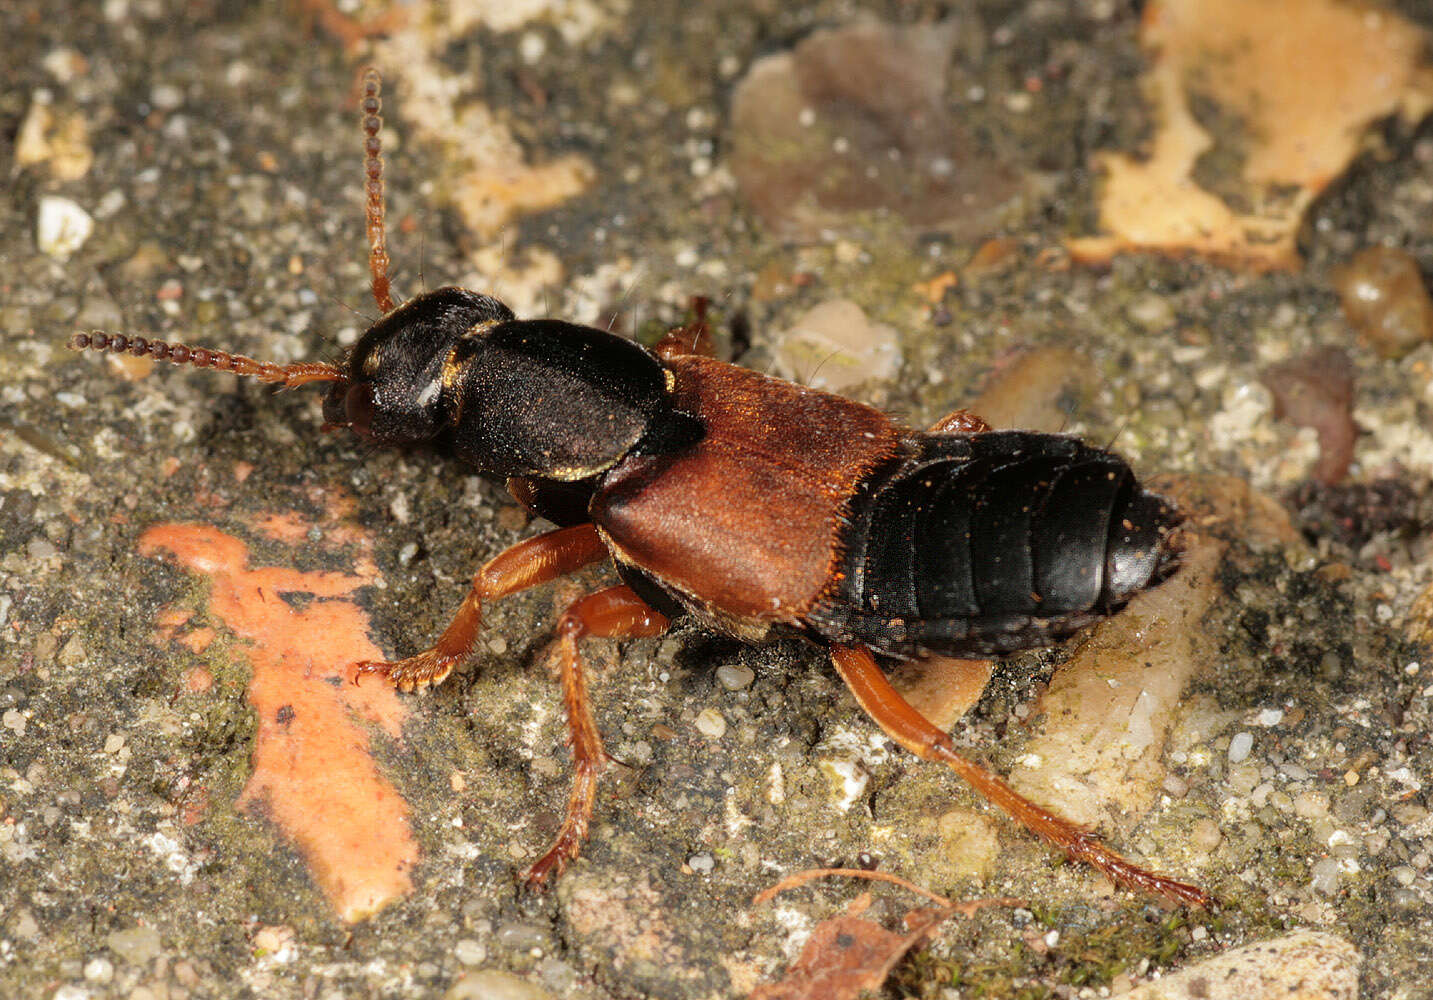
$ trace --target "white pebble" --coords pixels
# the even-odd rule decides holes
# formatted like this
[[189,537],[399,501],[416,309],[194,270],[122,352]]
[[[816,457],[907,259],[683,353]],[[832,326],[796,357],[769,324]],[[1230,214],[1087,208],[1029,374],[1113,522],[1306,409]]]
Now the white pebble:
[[1228,758],[1231,763],[1241,763],[1249,757],[1253,744],[1253,736],[1247,732],[1239,732],[1231,739],[1228,750]]
[[1283,709],[1265,709],[1260,711],[1256,719],[1257,723],[1261,726],[1266,727],[1272,727],[1277,725],[1282,721],[1284,714]]
[[37,244],[42,252],[58,260],[66,260],[81,248],[93,232],[94,224],[92,217],[73,200],[57,196],[47,195],[40,199],[37,222]]
[[720,712],[713,708],[707,708],[698,714],[695,721],[696,728],[705,735],[712,738],[720,738],[725,734],[727,727],[726,721]]
[[724,665],[717,668],[716,675],[719,682],[725,688],[730,691],[740,690],[750,685],[755,677],[754,671],[744,666]]

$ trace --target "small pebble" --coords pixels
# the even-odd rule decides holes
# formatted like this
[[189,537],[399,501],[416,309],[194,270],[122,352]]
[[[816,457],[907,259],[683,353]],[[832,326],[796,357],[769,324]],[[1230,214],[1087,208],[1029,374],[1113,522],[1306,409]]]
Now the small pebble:
[[1332,858],[1325,858],[1314,864],[1311,870],[1311,887],[1315,891],[1327,894],[1333,894],[1337,891],[1338,883],[1338,862]]
[[710,852],[699,852],[688,858],[687,864],[696,874],[710,874],[714,869],[716,865],[715,857]]
[[725,735],[727,727],[726,721],[720,712],[713,708],[707,708],[698,714],[695,721],[696,728],[705,735],[714,739],[718,739]]
[[1326,795],[1315,791],[1303,791],[1294,799],[1294,808],[1295,814],[1304,819],[1318,819],[1327,815],[1329,808],[1329,801]]
[[1384,358],[1395,359],[1403,357],[1419,345],[1433,338],[1433,301],[1425,285],[1416,259],[1404,250],[1373,245],[1362,250],[1347,263],[1334,271],[1332,277],[1348,322]]
[[1265,709],[1260,711],[1256,720],[1259,725],[1265,727],[1272,727],[1277,725],[1283,720],[1284,714],[1283,709]]
[[509,973],[493,969],[484,969],[466,973],[450,987],[444,995],[444,1000],[553,1000],[553,994],[540,987],[525,981]]
[[113,978],[114,966],[107,958],[97,957],[88,962],[84,968],[84,976],[88,981],[103,984],[109,983]]
[[1239,732],[1231,739],[1228,750],[1228,758],[1231,763],[1238,764],[1247,759],[1252,749],[1253,743],[1253,736],[1247,732]]
[[518,951],[549,950],[552,942],[551,936],[545,928],[523,923],[505,923],[497,928],[495,936],[499,944],[505,948]]
[[747,667],[735,665],[723,665],[717,669],[716,674],[718,680],[728,691],[735,691],[743,689],[750,685],[755,679],[754,671]]
[[1191,827],[1190,832],[1191,841],[1198,850],[1206,854],[1211,852],[1218,846],[1222,839],[1222,833],[1217,824],[1207,818],[1196,821]]
[[106,947],[121,960],[133,965],[144,965],[160,953],[162,946],[161,937],[157,931],[148,927],[136,927],[113,932],[105,938]]
[[80,205],[70,199],[57,196],[44,196],[40,200],[37,222],[36,240],[40,250],[47,255],[59,260],[66,260],[81,248],[94,231],[94,220]]
[[1417,873],[1412,867],[1405,865],[1401,865],[1394,868],[1391,873],[1393,877],[1401,886],[1408,887],[1417,879]]
[[466,966],[478,965],[486,960],[486,947],[482,942],[469,938],[464,938],[456,942],[453,949],[454,955],[460,963]]

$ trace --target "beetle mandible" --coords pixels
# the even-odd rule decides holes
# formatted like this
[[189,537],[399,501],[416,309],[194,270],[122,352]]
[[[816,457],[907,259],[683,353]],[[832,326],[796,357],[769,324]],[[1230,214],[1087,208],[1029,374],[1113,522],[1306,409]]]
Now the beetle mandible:
[[1134,865],[1084,829],[1025,799],[994,774],[958,753],[948,735],[925,719],[888,682],[876,658],[988,657],[1049,644],[1119,610],[1133,595],[1159,583],[1178,567],[1178,512],[1139,483],[1123,458],[1065,435],[993,430],[976,416],[958,410],[924,432],[905,427],[872,407],[715,360],[702,316],[648,349],[606,331],[554,320],[521,320],[493,297],[455,287],[439,288],[395,307],[390,291],[384,222],[379,74],[369,69],[362,100],[371,291],[383,316],[362,335],[341,366],[316,361],[281,365],[202,348],[97,332],[73,336],[71,347],[122,352],[248,376],[289,388],[325,382],[324,422],[384,445],[427,445],[505,483],[517,501],[559,527],[514,545],[482,566],[451,623],[430,649],[404,660],[356,663],[354,678],[372,673],[406,691],[440,683],[472,652],[486,603],[610,558],[622,583],[575,601],[560,618],[554,645],[576,770],[564,823],[553,845],[527,871],[525,883],[537,888],[577,856],[587,830],[606,753],[593,717],[579,644],[584,638],[657,636],[680,613],[749,643],[794,634],[825,647],[856,700],[890,738],[919,757],[944,763],[1031,831],[1124,885],[1197,906],[1211,902],[1205,891]]

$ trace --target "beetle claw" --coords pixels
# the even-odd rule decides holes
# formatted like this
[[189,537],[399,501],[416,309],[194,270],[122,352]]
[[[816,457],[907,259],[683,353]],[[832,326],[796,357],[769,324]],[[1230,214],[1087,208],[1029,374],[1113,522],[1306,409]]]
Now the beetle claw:
[[364,674],[378,674],[399,690],[409,692],[437,685],[447,678],[459,662],[458,658],[441,653],[435,648],[405,659],[394,661],[359,661],[352,666],[352,678],[355,686]]

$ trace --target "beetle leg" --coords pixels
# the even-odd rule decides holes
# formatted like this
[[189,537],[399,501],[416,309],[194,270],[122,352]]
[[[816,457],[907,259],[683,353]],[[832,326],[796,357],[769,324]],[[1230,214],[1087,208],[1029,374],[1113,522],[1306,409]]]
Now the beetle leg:
[[354,665],[354,682],[367,673],[380,674],[396,687],[406,691],[438,684],[469,656],[482,622],[482,604],[573,572],[585,565],[601,560],[608,554],[593,525],[584,524],[559,529],[519,542],[487,562],[474,577],[471,588],[452,621],[434,646],[420,654],[397,661],[363,661]]
[[930,427],[928,433],[933,434],[976,434],[989,432],[993,429],[982,417],[962,408],[949,413]]
[[570,860],[575,859],[585,838],[593,810],[599,772],[607,757],[594,719],[579,644],[584,637],[632,638],[656,636],[667,630],[668,618],[652,609],[624,584],[593,593],[573,603],[559,620],[554,654],[558,662],[575,768],[575,777],[562,829],[548,850],[528,869],[523,882],[529,889],[539,889],[549,876],[559,874]]
[[986,798],[1036,834],[1075,858],[1096,868],[1117,883],[1133,889],[1157,893],[1183,904],[1208,907],[1213,899],[1201,889],[1157,874],[1130,862],[1100,841],[1092,832],[1054,814],[1027,799],[982,766],[959,755],[948,735],[931,724],[894,690],[867,648],[832,646],[831,653],[836,669],[853,693],[858,703],[889,737],[920,758],[945,763]]
[[653,346],[653,351],[664,360],[683,355],[697,355],[710,358],[715,357],[715,348],[706,319],[708,301],[705,297],[697,296],[692,300],[693,322],[669,331]]

